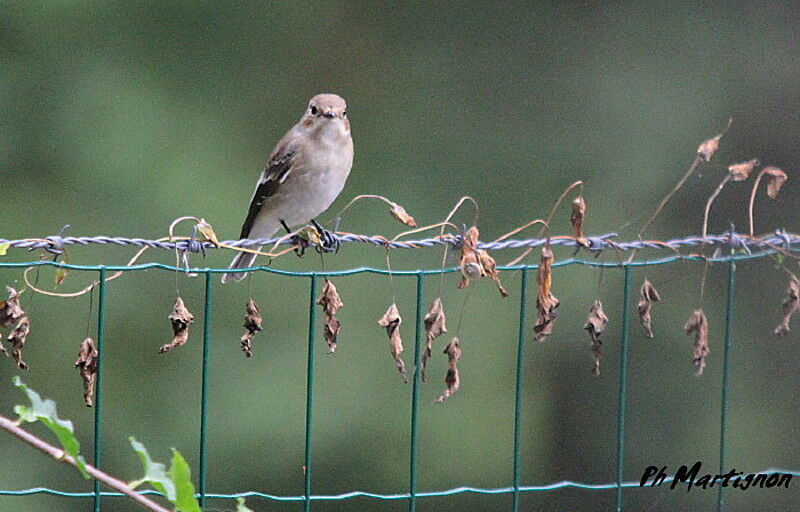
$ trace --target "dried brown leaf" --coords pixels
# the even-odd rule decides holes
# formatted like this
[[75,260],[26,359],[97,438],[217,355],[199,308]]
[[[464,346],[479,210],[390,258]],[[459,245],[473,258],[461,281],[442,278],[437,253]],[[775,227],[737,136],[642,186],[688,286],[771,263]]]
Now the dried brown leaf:
[[537,273],[538,292],[536,306],[537,304],[538,317],[534,329],[534,339],[540,342],[544,342],[548,336],[553,332],[554,322],[557,317],[557,313],[556,309],[561,302],[551,293],[552,283],[552,265],[554,257],[552,250],[545,245],[542,249],[539,267]]
[[441,298],[437,297],[433,302],[430,309],[424,317],[424,321],[426,336],[426,346],[421,359],[421,377],[424,382],[427,382],[426,369],[432,354],[432,345],[435,338],[447,332],[445,315]]
[[0,302],[0,326],[4,327],[8,327],[12,325],[25,314],[19,303],[19,293],[13,288],[7,285],[8,298]]
[[705,367],[705,359],[710,351],[708,341],[708,326],[706,317],[702,309],[698,309],[689,317],[684,326],[684,331],[688,334],[695,333],[693,362],[696,367],[696,374],[701,375]]
[[657,302],[661,300],[659,293],[646,278],[640,290],[641,298],[637,305],[638,312],[640,317],[640,321],[645,331],[646,338],[653,338],[651,311],[652,303]]
[[92,338],[88,337],[81,343],[79,351],[78,358],[74,364],[79,370],[84,386],[84,399],[86,406],[92,407],[97,370],[97,364],[98,352],[95,346]]
[[759,159],[750,159],[752,160],[731,165],[727,168],[731,176],[733,181],[743,181],[748,179],[754,168],[760,164]]
[[487,251],[480,249],[477,250],[479,264],[480,264],[483,270],[484,275],[488,275],[496,284],[500,294],[503,298],[508,297],[508,293],[501,283],[495,259],[489,255]]
[[249,298],[246,308],[245,320],[243,326],[247,331],[240,337],[241,349],[249,359],[252,355],[252,341],[255,335],[262,330],[262,325],[263,319],[258,306],[252,298]]
[[396,366],[404,381],[407,382],[405,365],[401,357],[403,351],[402,340],[400,334],[400,327],[402,320],[397,305],[393,303],[378,322],[379,326],[386,328],[387,334],[390,340],[390,349],[392,356],[395,360]]
[[445,379],[447,388],[442,395],[435,400],[435,403],[441,403],[456,392],[459,388],[460,384],[460,377],[457,365],[462,353],[460,345],[460,341],[458,337],[454,337],[445,348],[443,352],[448,355],[448,370]]
[[776,199],[779,192],[783,184],[787,181],[788,177],[786,173],[777,167],[769,166],[762,170],[768,178],[767,187],[767,194],[771,199]]
[[577,243],[584,247],[589,247],[589,242],[584,235],[583,228],[583,222],[585,218],[586,210],[586,206],[585,201],[582,196],[578,196],[573,200],[570,221],[575,231]]
[[417,228],[417,224],[415,220],[412,216],[408,214],[404,207],[394,202],[390,210],[390,214],[397,220],[404,224],[413,228]]
[[[23,316],[8,335],[7,340],[11,346],[11,355],[16,362],[17,366],[20,370],[28,369],[28,365],[22,360],[22,353],[23,347],[26,343],[26,339],[30,331],[30,322],[28,316]],[[3,352],[7,354],[5,348],[3,348]]]
[[591,350],[593,361],[592,373],[596,376],[600,376],[600,364],[603,357],[601,335],[604,331],[608,323],[609,319],[604,313],[602,304],[600,300],[595,300],[590,308],[587,321],[584,327],[590,335],[592,341]]
[[707,140],[700,144],[697,151],[699,157],[705,162],[709,162],[718,149],[720,141],[723,135],[724,134],[720,134],[716,136]]
[[458,288],[462,289],[469,285],[470,280],[476,280],[481,278],[485,273],[484,269],[481,263],[477,247],[479,236],[479,232],[476,226],[473,226],[468,229],[463,238],[459,263],[459,267],[462,275],[462,280],[458,283]]
[[797,311],[800,310],[800,281],[797,277],[793,277],[790,281],[787,291],[787,297],[782,305],[782,313],[783,317],[781,323],[775,328],[774,333],[780,336],[786,336],[790,331],[790,323],[792,315]]
[[344,305],[334,284],[326,278],[322,293],[316,304],[323,306],[324,316],[324,337],[328,346],[328,353],[332,353],[336,350],[337,346],[338,333],[341,325],[340,321],[335,316],[339,309],[343,307]]
[[172,326],[174,336],[172,342],[164,345],[159,349],[159,353],[165,353],[175,347],[184,345],[188,340],[188,326],[193,322],[194,318],[192,314],[185,306],[182,298],[178,297],[174,305],[173,311],[168,317]]

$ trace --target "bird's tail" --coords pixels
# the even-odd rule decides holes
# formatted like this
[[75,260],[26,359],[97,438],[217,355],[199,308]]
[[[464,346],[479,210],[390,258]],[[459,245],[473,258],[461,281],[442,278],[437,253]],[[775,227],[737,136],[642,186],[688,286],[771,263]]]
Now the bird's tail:
[[[243,252],[239,252],[232,261],[228,269],[237,269],[251,267],[257,255],[256,253]],[[223,275],[222,279],[222,283],[226,283],[229,280],[240,281],[246,277],[248,273],[246,272],[228,272]],[[260,247],[255,248],[260,250]]]

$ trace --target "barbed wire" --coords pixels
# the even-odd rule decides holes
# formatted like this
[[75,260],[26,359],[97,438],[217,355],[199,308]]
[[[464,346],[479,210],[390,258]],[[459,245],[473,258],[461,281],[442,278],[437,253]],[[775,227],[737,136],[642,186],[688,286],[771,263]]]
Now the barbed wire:
[[[553,246],[582,247],[595,253],[610,248],[620,251],[648,249],[676,251],[683,247],[711,246],[724,247],[749,253],[755,250],[783,249],[787,251],[797,250],[800,245],[800,234],[790,233],[784,230],[777,230],[758,238],[732,231],[704,237],[695,235],[663,241],[653,240],[615,241],[616,233],[585,237],[585,243],[572,236],[554,236],[549,238],[512,239],[490,242],[478,242],[478,249],[497,250],[540,247],[549,242]],[[141,238],[102,236],[61,236],[55,235],[42,238],[19,239],[13,240],[0,238],[0,245],[31,250],[44,249],[57,255],[67,246],[73,245],[86,246],[94,244],[145,247],[174,251],[198,253],[208,250],[221,248],[211,241],[191,240],[166,241]],[[338,243],[364,243],[394,249],[415,249],[446,245],[460,247],[463,237],[459,235],[447,234],[443,236],[409,241],[391,240],[379,235],[368,235],[339,232],[330,234]],[[224,241],[220,244],[236,248],[249,248],[273,245],[291,245],[294,241],[285,237],[275,238],[245,239]],[[316,245],[312,242],[308,242],[311,247]]]

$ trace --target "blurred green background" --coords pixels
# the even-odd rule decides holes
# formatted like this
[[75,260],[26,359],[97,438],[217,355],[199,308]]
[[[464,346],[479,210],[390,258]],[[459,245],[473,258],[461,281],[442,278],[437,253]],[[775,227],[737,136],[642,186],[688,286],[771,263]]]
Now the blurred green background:
[[[490,240],[530,219],[543,216],[566,185],[584,179],[590,234],[615,231],[628,240],[687,167],[698,144],[735,119],[716,157],[691,179],[648,234],[661,238],[700,234],[704,202],[731,163],[755,157],[786,169],[791,177],[777,202],[760,193],[756,205],[757,230],[798,229],[796,170],[800,161],[800,18],[796,2],[731,2],[712,8],[684,3],[543,4],[531,6],[492,3],[258,2],[5,2],[0,3],[0,165],[4,187],[1,237],[11,239],[52,235],[67,223],[73,235],[165,236],[171,220],[186,214],[206,218],[225,239],[236,238],[255,181],[268,153],[317,92],[336,92],[347,99],[357,153],[351,178],[334,210],[359,193],[385,194],[405,206],[421,224],[438,222],[463,194],[479,201],[482,238]],[[252,360],[238,351],[247,286],[215,285],[209,427],[209,491],[223,493],[254,490],[281,495],[302,494],[308,280],[260,273],[252,279],[251,292],[265,315],[265,329],[255,340]],[[622,273],[573,266],[555,271],[554,292],[563,301],[555,332],[544,344],[527,344],[523,417],[523,484],[546,484],[564,479],[594,483],[613,482]],[[326,495],[356,490],[398,494],[407,490],[410,386],[403,385],[390,359],[386,334],[375,324],[393,299],[389,280],[382,276],[360,275],[335,279],[344,303],[339,351],[327,357],[320,335],[316,375],[313,492]],[[129,480],[141,472],[126,439],[133,434],[161,461],[174,445],[197,469],[203,278],[177,277],[181,294],[197,318],[189,345],[160,356],[156,349],[172,337],[167,319],[175,294],[175,276],[157,270],[126,275],[109,286],[104,391],[104,469]],[[707,471],[716,469],[724,307],[724,267],[711,266],[704,307],[709,317],[712,351],[704,377],[693,376],[691,339],[680,328],[697,305],[702,264],[680,263],[634,272],[635,290],[646,274],[665,299],[654,307],[655,340],[644,340],[636,320],[632,321],[625,479],[638,480],[647,465],[677,466],[702,460]],[[514,374],[520,274],[502,275],[512,297],[502,301],[490,282],[478,282],[467,304],[462,329],[461,391],[442,405],[431,403],[444,390],[444,338],[436,341],[431,382],[421,388],[418,490],[439,490],[455,486],[502,487],[511,484]],[[768,259],[739,264],[730,410],[728,467],[751,472],[771,467],[800,469],[797,331],[782,340],[772,336],[787,279]],[[34,326],[24,353],[31,369],[21,377],[41,394],[57,399],[61,416],[73,419],[86,453],[92,450],[92,410],[83,407],[79,377],[72,365],[89,316],[89,300],[23,296]],[[92,484],[4,434],[0,438],[0,489],[47,488],[88,491]],[[714,505],[717,491],[626,490],[629,510],[708,510]],[[561,490],[523,495],[524,510],[609,510],[614,491]],[[728,491],[729,511],[798,509],[800,494],[794,489]],[[602,376],[592,378],[584,322],[593,298],[600,297],[610,318]],[[745,226],[750,182],[726,187],[712,212],[711,232]],[[342,230],[391,236],[403,230],[380,205],[363,203],[344,217]],[[419,511],[502,510],[510,506],[509,495],[420,499]],[[0,498],[0,511],[87,510],[91,500],[38,496]],[[327,269],[386,265],[380,248],[350,244],[326,260]],[[412,361],[415,280],[397,277],[395,285],[408,361]],[[70,262],[122,264],[132,255],[132,249],[93,246],[69,251]],[[406,510],[405,501],[316,502],[313,510]],[[8,415],[23,396],[9,384],[17,369],[7,359],[0,363],[0,411]],[[395,268],[436,268],[441,252],[428,250],[393,254]],[[445,277],[442,298],[454,333],[464,295],[452,274]],[[276,260],[277,269],[321,269],[318,256]],[[255,510],[299,510],[301,504],[248,500]],[[196,265],[226,266],[231,254],[214,250]],[[62,289],[79,289],[94,276],[72,271]],[[552,230],[569,233],[567,208],[562,209]],[[2,270],[3,282],[22,287],[19,270]],[[136,510],[126,502],[108,498],[104,510]],[[36,255],[13,249],[4,261],[27,261]],[[172,254],[150,251],[144,260],[174,262]],[[435,297],[439,279],[428,279],[426,305]],[[231,502],[212,501],[209,509],[232,510]],[[40,282],[52,287],[53,270],[44,270]],[[536,312],[528,301],[528,337]],[[518,252],[496,254],[502,264]],[[456,221],[471,222],[468,207]]]

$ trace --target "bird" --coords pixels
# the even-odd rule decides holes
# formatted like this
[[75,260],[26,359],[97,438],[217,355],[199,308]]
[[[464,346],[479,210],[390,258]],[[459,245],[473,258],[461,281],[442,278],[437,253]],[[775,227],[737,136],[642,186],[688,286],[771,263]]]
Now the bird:
[[[319,94],[311,98],[301,119],[282,137],[273,150],[255,188],[239,237],[252,239],[272,237],[281,227],[288,228],[307,224],[328,209],[342,191],[352,168],[354,150],[345,99],[335,94]],[[239,252],[230,264],[229,269],[251,268],[256,257],[255,253]],[[226,272],[221,279],[223,283],[231,280],[240,281],[246,276],[246,272]]]

